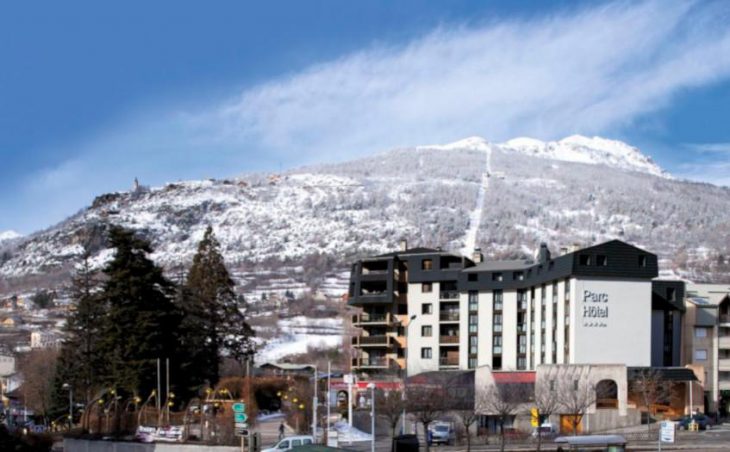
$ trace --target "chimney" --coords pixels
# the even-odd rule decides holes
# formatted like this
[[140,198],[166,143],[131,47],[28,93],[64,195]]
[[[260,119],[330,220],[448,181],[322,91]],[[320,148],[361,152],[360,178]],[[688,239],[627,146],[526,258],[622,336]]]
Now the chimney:
[[481,248],[477,247],[475,247],[473,251],[472,258],[473,261],[477,264],[482,263],[483,261],[483,255],[481,251]]
[[567,254],[568,252],[568,247],[561,247],[560,250],[560,254],[561,256]]
[[400,242],[400,251],[404,252],[408,250],[407,240],[405,239],[401,239]]
[[545,263],[549,261],[551,257],[550,252],[548,248],[546,243],[542,242],[540,246],[538,253],[538,259],[537,259],[539,263]]

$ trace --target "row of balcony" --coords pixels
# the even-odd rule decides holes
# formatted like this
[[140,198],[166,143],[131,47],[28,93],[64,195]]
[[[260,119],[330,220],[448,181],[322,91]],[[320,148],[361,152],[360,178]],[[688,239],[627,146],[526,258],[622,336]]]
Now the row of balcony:
[[361,369],[366,368],[380,368],[382,369],[390,367],[390,360],[386,357],[359,357],[352,359],[352,367]]
[[381,335],[375,335],[371,336],[356,336],[352,337],[352,345],[355,347],[389,347],[393,343],[393,339],[391,336]]

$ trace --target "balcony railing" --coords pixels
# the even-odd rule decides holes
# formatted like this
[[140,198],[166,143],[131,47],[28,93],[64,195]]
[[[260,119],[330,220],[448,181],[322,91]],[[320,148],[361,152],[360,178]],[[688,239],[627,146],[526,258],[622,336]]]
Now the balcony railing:
[[457,367],[459,366],[459,362],[458,357],[442,357],[444,356],[440,357],[439,362],[440,366],[445,367]]
[[459,292],[457,291],[445,290],[447,291],[440,291],[439,296],[440,300],[458,300],[459,298]]
[[719,337],[719,348],[726,349],[730,349],[730,336],[723,336]]
[[391,313],[360,313],[362,314],[352,316],[352,322],[354,325],[365,324],[387,324],[391,323]]
[[720,358],[718,361],[718,369],[719,371],[730,372],[730,358]]
[[730,324],[730,315],[726,314],[721,314],[719,317],[719,322],[723,324]]
[[445,344],[458,344],[459,342],[459,336],[457,335],[444,335],[440,336],[440,343]]
[[388,359],[385,357],[363,357],[359,358],[353,358],[352,363],[352,368],[387,368],[389,365]]
[[521,324],[518,324],[517,327],[517,332],[520,333],[527,333],[527,324],[525,323]]
[[386,347],[390,345],[390,337],[383,335],[378,335],[376,336],[356,336],[352,338],[352,345],[357,347],[372,346],[386,346]]
[[440,311],[440,320],[443,321],[459,321],[459,311]]

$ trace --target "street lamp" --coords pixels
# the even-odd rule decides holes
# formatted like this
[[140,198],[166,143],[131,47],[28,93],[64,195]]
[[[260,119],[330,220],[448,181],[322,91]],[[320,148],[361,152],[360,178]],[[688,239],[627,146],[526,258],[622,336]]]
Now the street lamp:
[[73,424],[73,387],[68,383],[63,383],[62,388],[69,391],[69,432],[72,428]]
[[367,386],[371,391],[371,452],[375,452],[375,384],[371,381]]

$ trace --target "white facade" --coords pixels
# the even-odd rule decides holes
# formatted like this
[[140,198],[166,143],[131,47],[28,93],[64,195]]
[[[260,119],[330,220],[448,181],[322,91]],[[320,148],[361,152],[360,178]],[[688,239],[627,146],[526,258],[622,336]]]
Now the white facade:
[[[456,368],[465,369],[487,366],[496,370],[535,370],[539,364],[622,364],[628,366],[651,366],[651,321],[652,281],[599,278],[572,278],[548,282],[531,288],[460,293],[458,300],[458,321],[452,321],[452,315],[440,315],[455,302],[441,299],[438,282],[430,283],[431,291],[423,292],[423,284],[409,284],[408,313],[415,313],[408,330],[408,374]],[[445,332],[452,332],[458,327],[458,343],[445,343]],[[458,364],[454,366],[454,360],[458,355]]]
[[31,335],[30,345],[32,349],[39,349],[56,347],[60,345],[60,339],[57,333],[46,331],[33,331]]

